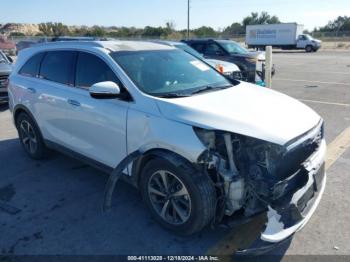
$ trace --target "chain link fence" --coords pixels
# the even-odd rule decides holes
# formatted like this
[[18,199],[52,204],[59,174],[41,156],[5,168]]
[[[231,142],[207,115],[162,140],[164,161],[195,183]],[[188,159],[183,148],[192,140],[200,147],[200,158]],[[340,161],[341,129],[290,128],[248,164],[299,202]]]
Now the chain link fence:
[[[314,32],[310,33],[313,37],[325,41],[350,41],[350,31],[341,31],[339,32]],[[210,38],[229,39],[234,40],[240,42],[245,42],[245,33],[228,34],[220,33],[215,35],[203,36],[205,35],[197,36],[192,33],[190,38]],[[163,39],[176,40],[180,40],[185,37],[180,34],[179,35],[171,34],[167,36],[156,36],[138,35],[127,37],[118,37],[118,39],[137,39],[141,40],[146,39]],[[9,36],[6,38],[10,41],[17,43],[20,41],[31,41],[40,42],[49,41],[53,37],[35,36]],[[107,35],[102,37],[110,37]]]
[[[316,32],[310,33],[314,38],[319,39],[323,41],[322,47],[326,49],[350,49],[350,31],[342,31],[338,32]],[[23,45],[29,44],[32,42],[38,43],[39,42],[46,42],[51,41],[52,37],[36,36],[7,36],[6,42],[18,45],[18,44]],[[159,39],[174,40],[178,41],[185,38],[183,35],[177,32],[171,34],[166,36],[155,36],[139,35],[128,37],[119,37],[116,39],[131,40],[152,40]],[[244,46],[245,44],[245,33],[229,34],[219,33],[215,35],[205,36],[197,36],[191,33],[190,38],[207,38],[230,39],[240,43]],[[15,52],[15,50],[10,50],[9,53],[11,54]],[[107,40],[110,37],[106,36]]]

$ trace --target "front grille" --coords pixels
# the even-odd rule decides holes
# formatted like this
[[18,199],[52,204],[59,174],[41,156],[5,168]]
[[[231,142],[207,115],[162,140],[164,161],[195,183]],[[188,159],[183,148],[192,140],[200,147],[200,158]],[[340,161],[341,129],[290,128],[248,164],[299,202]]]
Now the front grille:
[[0,75],[0,87],[5,87],[5,83],[7,82],[8,76],[9,75]]
[[286,178],[297,172],[301,168],[303,163],[315,152],[319,149],[322,140],[324,136],[323,123],[320,123],[319,125],[302,136],[295,141],[293,141],[293,144],[284,155],[281,160],[276,170],[276,173],[281,180]]
[[[293,142],[294,146],[283,157],[280,165],[278,166],[277,171],[280,181],[272,187],[274,201],[276,205],[281,206],[287,205],[292,199],[293,195],[307,184],[310,175],[305,166],[305,162],[315,153],[319,150],[324,134],[323,127],[323,123],[322,123]],[[313,198],[314,192],[319,190],[323,179],[324,169],[324,163],[321,168],[313,175],[314,183],[298,201],[295,205],[296,209],[301,213],[303,213],[305,208],[308,204],[309,200]]]
[[224,73],[225,77],[226,75],[229,79],[236,80],[241,80],[243,79],[242,74],[240,71],[235,71],[231,72]]

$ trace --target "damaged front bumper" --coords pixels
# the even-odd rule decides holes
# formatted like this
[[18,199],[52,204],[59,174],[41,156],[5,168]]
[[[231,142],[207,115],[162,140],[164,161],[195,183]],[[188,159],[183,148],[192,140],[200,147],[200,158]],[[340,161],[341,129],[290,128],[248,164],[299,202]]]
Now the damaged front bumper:
[[[297,191],[293,196],[291,203],[296,205],[302,202],[305,202],[303,209],[300,213],[302,220],[292,226],[285,228],[282,222],[279,221],[281,216],[277,211],[269,207],[268,216],[268,221],[266,229],[262,234],[261,238],[266,241],[275,243],[283,240],[302,228],[308,221],[316,209],[319,203],[325,188],[326,181],[326,177],[324,164],[324,160],[326,152],[326,142],[323,140],[318,151],[307,160],[305,167],[308,172],[308,180],[305,186]],[[309,199],[304,199],[306,197]]]
[[318,151],[309,158],[305,163],[305,168],[308,172],[308,181],[304,187],[300,189],[294,194],[289,208],[295,207],[294,204],[302,202],[305,202],[303,208],[300,212],[302,219],[294,224],[293,225],[285,226],[281,219],[282,215],[276,210],[269,206],[269,209],[267,213],[267,221],[266,226],[260,237],[249,247],[236,252],[237,255],[247,254],[259,254],[267,252],[281,245],[291,239],[294,234],[295,233],[303,228],[310,219],[319,204],[325,189],[327,177],[326,176],[324,160],[326,153],[326,142],[323,140]]

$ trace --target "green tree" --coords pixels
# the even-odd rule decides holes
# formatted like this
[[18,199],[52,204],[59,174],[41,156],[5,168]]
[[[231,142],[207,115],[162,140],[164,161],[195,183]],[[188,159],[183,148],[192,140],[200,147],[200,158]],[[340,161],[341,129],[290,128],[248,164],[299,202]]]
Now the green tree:
[[56,37],[60,36],[67,35],[69,34],[69,30],[67,26],[61,23],[55,23],[50,22],[46,23],[43,23],[39,24],[39,30],[46,36],[52,36]]
[[332,21],[328,22],[329,23],[325,26],[320,28],[319,31],[323,32],[327,31],[338,32],[346,31],[350,31],[350,17],[346,16],[339,16],[339,17]]
[[175,32],[175,23],[172,21],[168,21],[166,24],[165,31],[167,35],[171,34]]
[[262,24],[270,24],[281,23],[278,17],[269,15],[267,12],[261,12],[260,14],[257,12],[252,12],[250,16],[245,17],[242,22],[242,24],[245,28],[247,25]]
[[24,33],[20,32],[11,32],[9,36],[12,37],[23,37],[26,35]]
[[93,28],[89,30],[89,31],[84,34],[86,36],[101,37],[106,36],[106,31],[101,27],[95,25],[95,26],[91,27]]
[[54,23],[53,22],[52,27],[53,36],[57,37],[67,35],[69,34],[69,31],[67,26],[62,24],[63,23]]
[[161,37],[162,36],[167,36],[168,34],[167,30],[164,28],[160,27],[156,27],[146,26],[143,31],[142,36],[146,37],[157,38]]
[[218,34],[213,28],[205,26],[202,26],[202,27],[192,30],[193,34],[198,37],[216,37]]
[[236,22],[229,26],[224,29],[222,33],[223,35],[227,35],[231,36],[234,35],[243,34],[245,33],[245,29],[243,25],[242,27],[242,24]]
[[50,22],[48,23],[40,23],[39,26],[39,30],[46,36],[52,36],[52,23]]

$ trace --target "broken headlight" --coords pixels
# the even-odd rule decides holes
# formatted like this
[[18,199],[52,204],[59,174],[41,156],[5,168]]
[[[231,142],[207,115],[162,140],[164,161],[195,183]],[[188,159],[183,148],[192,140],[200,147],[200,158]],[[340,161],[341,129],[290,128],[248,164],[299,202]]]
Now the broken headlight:
[[215,131],[211,130],[208,130],[200,128],[194,127],[194,131],[197,136],[199,139],[203,144],[206,148],[210,149],[214,149],[215,147]]
[[[254,138],[233,133],[221,131],[208,130],[194,127],[194,131],[199,139],[205,147],[220,154],[224,159],[228,160],[228,154],[232,153],[237,166],[239,170],[244,170],[253,165],[259,166],[265,168],[270,173],[274,173],[276,161],[283,155],[284,147],[279,145]],[[229,133],[232,152],[227,152],[227,140],[225,143],[225,136]]]
[[214,166],[217,172],[222,178],[226,195],[226,214],[231,214],[240,208],[244,207],[247,215],[253,214],[265,208],[263,199],[269,199],[275,192],[273,190],[274,186],[279,180],[277,175],[277,169],[285,151],[284,147],[279,145],[254,138],[223,131],[217,131],[194,128],[194,130],[200,140],[208,149],[202,157],[200,162],[207,164],[207,166],[212,168]]

